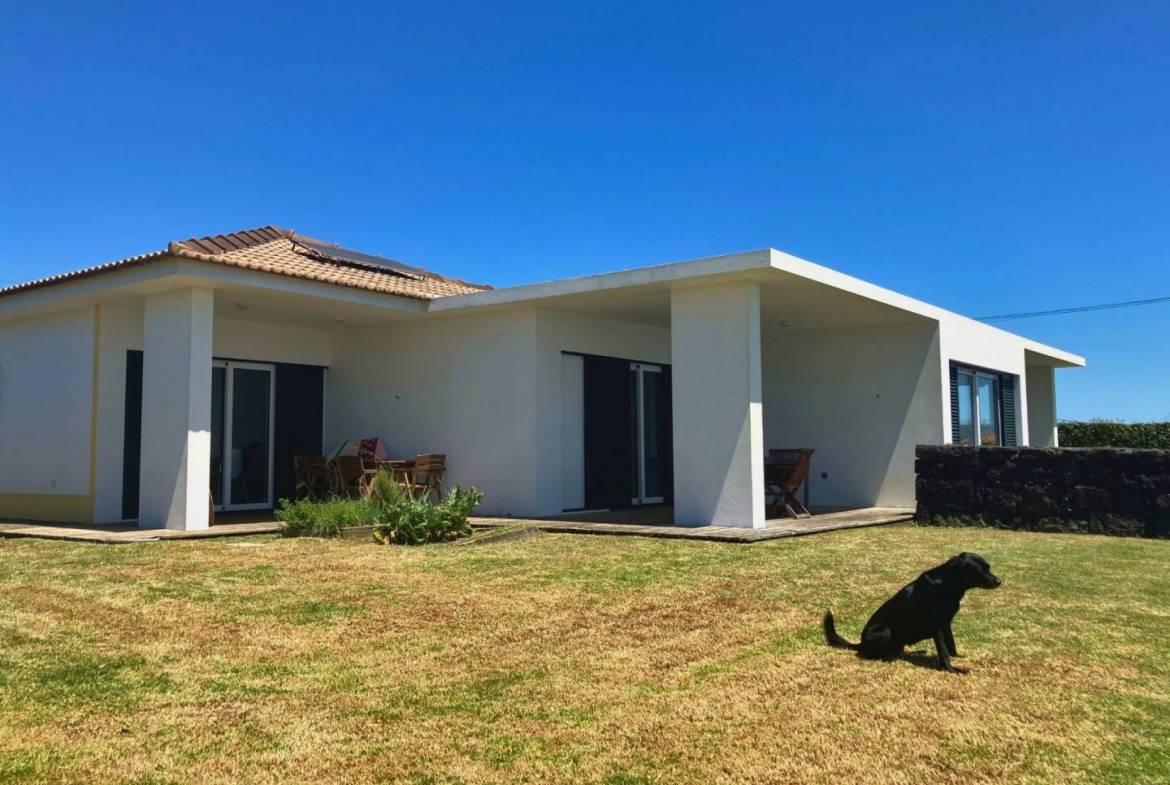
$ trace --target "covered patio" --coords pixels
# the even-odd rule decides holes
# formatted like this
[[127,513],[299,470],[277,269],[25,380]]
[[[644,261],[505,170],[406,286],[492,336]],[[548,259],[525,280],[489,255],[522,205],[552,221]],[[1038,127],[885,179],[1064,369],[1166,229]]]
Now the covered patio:
[[432,312],[493,313],[522,304],[535,309],[540,358],[538,417],[543,418],[536,512],[542,521],[595,511],[638,518],[641,505],[667,504],[651,516],[679,527],[709,526],[757,530],[783,525],[768,520],[764,461],[771,450],[812,449],[808,482],[811,504],[818,509],[911,509],[914,504],[913,450],[917,444],[945,441],[945,371],[940,349],[941,319],[926,305],[771,250],[539,285],[458,296],[431,303]]

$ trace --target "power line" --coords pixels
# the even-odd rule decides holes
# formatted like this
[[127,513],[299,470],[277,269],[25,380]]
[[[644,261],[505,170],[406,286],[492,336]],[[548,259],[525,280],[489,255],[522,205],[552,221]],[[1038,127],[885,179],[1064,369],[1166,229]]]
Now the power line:
[[1003,321],[1025,319],[1048,316],[1069,314],[1140,306],[1170,302],[1170,296],[1147,299],[1067,308],[1042,311],[1016,313],[977,317],[978,321]]

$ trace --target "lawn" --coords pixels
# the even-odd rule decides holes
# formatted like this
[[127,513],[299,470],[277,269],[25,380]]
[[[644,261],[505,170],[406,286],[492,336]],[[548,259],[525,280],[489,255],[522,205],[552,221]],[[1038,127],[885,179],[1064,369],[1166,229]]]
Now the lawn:
[[[1170,765],[1170,542],[897,526],[750,545],[547,534],[504,542],[399,548],[350,541],[262,538],[110,546],[0,539],[0,782],[121,783],[646,783],[1166,783]],[[955,626],[966,677],[943,673],[914,661],[871,663],[823,645],[818,626],[824,608],[833,607],[844,635],[855,639],[869,611],[918,572],[965,548],[985,555],[1006,584],[997,592],[972,592]]]

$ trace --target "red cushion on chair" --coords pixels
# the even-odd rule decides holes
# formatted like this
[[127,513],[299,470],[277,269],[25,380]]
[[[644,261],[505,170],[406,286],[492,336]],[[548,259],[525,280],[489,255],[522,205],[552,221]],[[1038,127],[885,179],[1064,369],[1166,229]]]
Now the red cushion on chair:
[[363,459],[368,460],[373,460],[376,456],[376,452],[378,444],[378,438],[369,438],[361,439],[358,448],[358,456]]

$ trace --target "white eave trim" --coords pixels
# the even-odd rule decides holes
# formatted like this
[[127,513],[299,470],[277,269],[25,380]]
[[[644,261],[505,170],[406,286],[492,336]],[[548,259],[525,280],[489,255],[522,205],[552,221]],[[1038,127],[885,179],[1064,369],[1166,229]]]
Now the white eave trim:
[[514,304],[534,300],[638,286],[668,284],[694,279],[767,269],[769,265],[769,251],[761,250],[625,270],[540,283],[515,286],[437,298],[430,302],[429,312],[442,312]]
[[935,321],[967,323],[971,326],[1004,333],[1024,342],[1027,350],[1070,366],[1084,366],[1084,358],[1025,338],[980,321],[972,319],[775,249],[759,250],[540,283],[437,298],[430,302],[428,312],[447,312],[516,304],[563,296],[647,285],[668,285],[710,277],[738,273],[749,273],[771,268],[803,278]]
[[1026,353],[1031,353],[1053,361],[1051,365],[1055,367],[1084,367],[1087,363],[1084,357],[1040,343],[1025,339],[1024,349]]
[[372,306],[394,312],[425,313],[428,301],[379,292],[296,278],[283,275],[173,257],[121,270],[104,271],[99,274],[14,293],[0,297],[0,321],[25,318],[87,305],[127,290],[145,288],[150,291],[161,291],[179,286],[198,285],[247,286],[346,303]]

